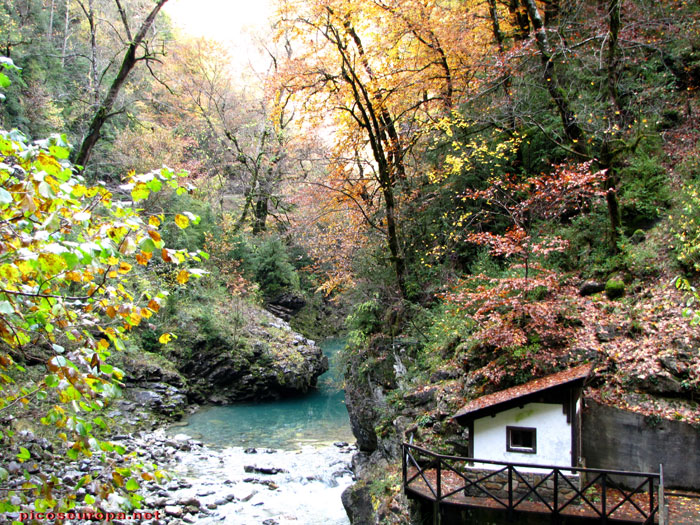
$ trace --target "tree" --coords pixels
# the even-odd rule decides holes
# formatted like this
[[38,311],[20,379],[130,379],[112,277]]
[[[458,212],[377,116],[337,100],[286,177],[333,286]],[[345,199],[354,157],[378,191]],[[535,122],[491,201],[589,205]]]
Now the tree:
[[[159,311],[167,293],[137,275],[156,259],[179,266],[174,278],[182,284],[204,272],[188,267],[188,261],[199,260],[203,254],[169,249],[160,238],[159,227],[166,218],[161,214],[145,214],[137,207],[152,194],[168,187],[181,192],[176,174],[166,169],[141,175],[130,174],[114,195],[104,184],[88,185],[67,159],[71,149],[63,135],[32,143],[17,131],[0,133],[0,414],[8,414],[26,407],[65,442],[65,454],[71,459],[96,453],[110,454],[123,449],[99,438],[107,424],[97,414],[118,394],[124,372],[109,364],[110,352],[123,350],[131,331]],[[23,502],[31,499],[38,509],[64,510],[75,505],[75,494],[51,495],[59,480],[45,479],[43,486],[30,483],[22,493],[1,491],[0,504],[6,513],[20,508],[9,500],[18,495]],[[139,472],[113,461],[105,463],[104,481],[97,503],[117,490],[133,505],[139,506],[138,478],[151,479],[158,472]],[[199,219],[186,212],[173,217],[180,229]],[[25,365],[43,365],[47,373],[35,379],[26,373]],[[16,458],[20,461],[30,460],[31,454],[22,448]],[[12,437],[10,431],[0,432],[4,448]],[[0,489],[10,474],[0,467]],[[162,334],[160,343],[167,343],[173,335]],[[92,481],[89,476],[76,481],[81,485]]]
[[[126,14],[119,0],[115,0],[121,19],[125,33],[127,46],[122,58],[121,64],[116,76],[112,81],[106,94],[97,108],[92,118],[87,132],[75,157],[74,161],[77,165],[84,166],[88,163],[92,149],[100,138],[100,131],[109,118],[113,116],[113,109],[119,94],[130,73],[139,62],[143,61],[147,64],[155,59],[155,53],[149,46],[147,36],[159,12],[168,0],[158,0],[142,22],[134,35]],[[138,50],[142,50],[142,56],[137,55]]]
[[[450,111],[458,102],[476,71],[468,66],[477,62],[482,52],[474,13],[456,5],[421,2],[367,1],[350,3],[339,1],[314,1],[305,6],[289,3],[282,5],[278,38],[288,43],[293,52],[280,68],[279,81],[294,96],[300,111],[317,120],[308,127],[324,126],[333,127],[333,147],[326,180],[306,182],[321,185],[341,198],[363,218],[369,233],[379,234],[384,238],[400,296],[407,297],[406,279],[407,275],[405,244],[401,231],[401,201],[409,192],[414,174],[419,173],[418,144],[427,137],[426,128]],[[475,45],[469,51],[459,33],[466,28],[475,28]]]
[[241,229],[252,215],[253,233],[257,235],[266,230],[268,217],[285,210],[278,191],[287,166],[288,130],[289,118],[286,114],[282,97],[278,92],[267,96],[262,89],[257,90],[236,84],[233,72],[229,70],[230,58],[228,52],[216,43],[202,39],[182,41],[173,52],[174,58],[166,69],[167,83],[176,95],[162,94],[180,110],[192,116],[188,127],[200,137],[201,151],[211,157],[209,177],[219,180],[219,194],[221,198],[237,186],[245,198],[232,228],[234,234]]

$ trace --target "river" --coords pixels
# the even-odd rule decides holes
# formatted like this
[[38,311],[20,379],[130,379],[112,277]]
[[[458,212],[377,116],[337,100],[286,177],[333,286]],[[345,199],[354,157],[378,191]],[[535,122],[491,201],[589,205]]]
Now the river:
[[[353,482],[349,466],[354,447],[347,444],[354,441],[351,431],[340,379],[337,375],[337,355],[344,345],[344,339],[324,341],[321,346],[331,365],[330,370],[319,378],[317,390],[305,396],[271,402],[208,407],[195,412],[184,423],[168,431],[171,435],[184,434],[204,443],[205,448],[190,452],[180,452],[175,470],[185,486],[177,491],[177,498],[197,497],[203,506],[210,505],[210,516],[197,518],[197,523],[207,523],[285,525],[345,525],[349,523],[340,499],[342,491]],[[265,473],[266,469],[279,470],[274,474]]]

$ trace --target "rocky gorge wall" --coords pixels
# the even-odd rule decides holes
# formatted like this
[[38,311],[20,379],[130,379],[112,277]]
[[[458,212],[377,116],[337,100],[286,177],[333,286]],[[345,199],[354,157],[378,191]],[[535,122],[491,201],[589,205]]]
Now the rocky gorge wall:
[[136,352],[120,356],[120,365],[125,371],[125,387],[123,397],[115,400],[108,409],[108,416],[121,420],[125,429],[146,425],[149,429],[157,427],[164,421],[179,419],[192,404],[228,404],[241,401],[272,399],[290,395],[304,394],[316,385],[317,378],[328,369],[328,360],[318,345],[291,329],[287,322],[261,309],[256,309],[251,317],[254,321],[245,328],[245,344],[222,333],[213,335],[203,333],[196,324],[189,325],[182,338],[189,346],[177,346],[181,340],[175,342],[173,351],[167,356]]

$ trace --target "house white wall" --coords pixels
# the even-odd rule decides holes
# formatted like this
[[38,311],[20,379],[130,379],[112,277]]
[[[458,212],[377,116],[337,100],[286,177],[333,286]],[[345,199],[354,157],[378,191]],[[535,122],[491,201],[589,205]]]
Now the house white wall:
[[[521,408],[514,408],[498,413],[494,417],[486,416],[474,421],[474,443],[473,458],[518,463],[571,466],[572,437],[571,426],[563,412],[561,404],[530,403]],[[536,453],[507,452],[506,426],[528,427],[536,428]]]

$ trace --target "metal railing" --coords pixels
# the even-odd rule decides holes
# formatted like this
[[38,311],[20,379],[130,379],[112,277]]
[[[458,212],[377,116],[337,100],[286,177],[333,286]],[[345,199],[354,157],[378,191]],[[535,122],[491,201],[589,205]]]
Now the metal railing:
[[[428,498],[438,506],[442,503],[470,506],[480,506],[473,498],[487,498],[490,508],[499,508],[511,514],[521,510],[550,514],[555,517],[568,514],[590,517],[601,523],[627,522],[648,524],[667,523],[664,501],[663,471],[652,473],[514,463],[441,455],[411,444],[404,443],[402,457],[403,484],[405,492]],[[537,504],[537,510],[533,510],[532,502]],[[623,489],[620,479],[625,481]],[[480,469],[474,465],[485,466]]]

